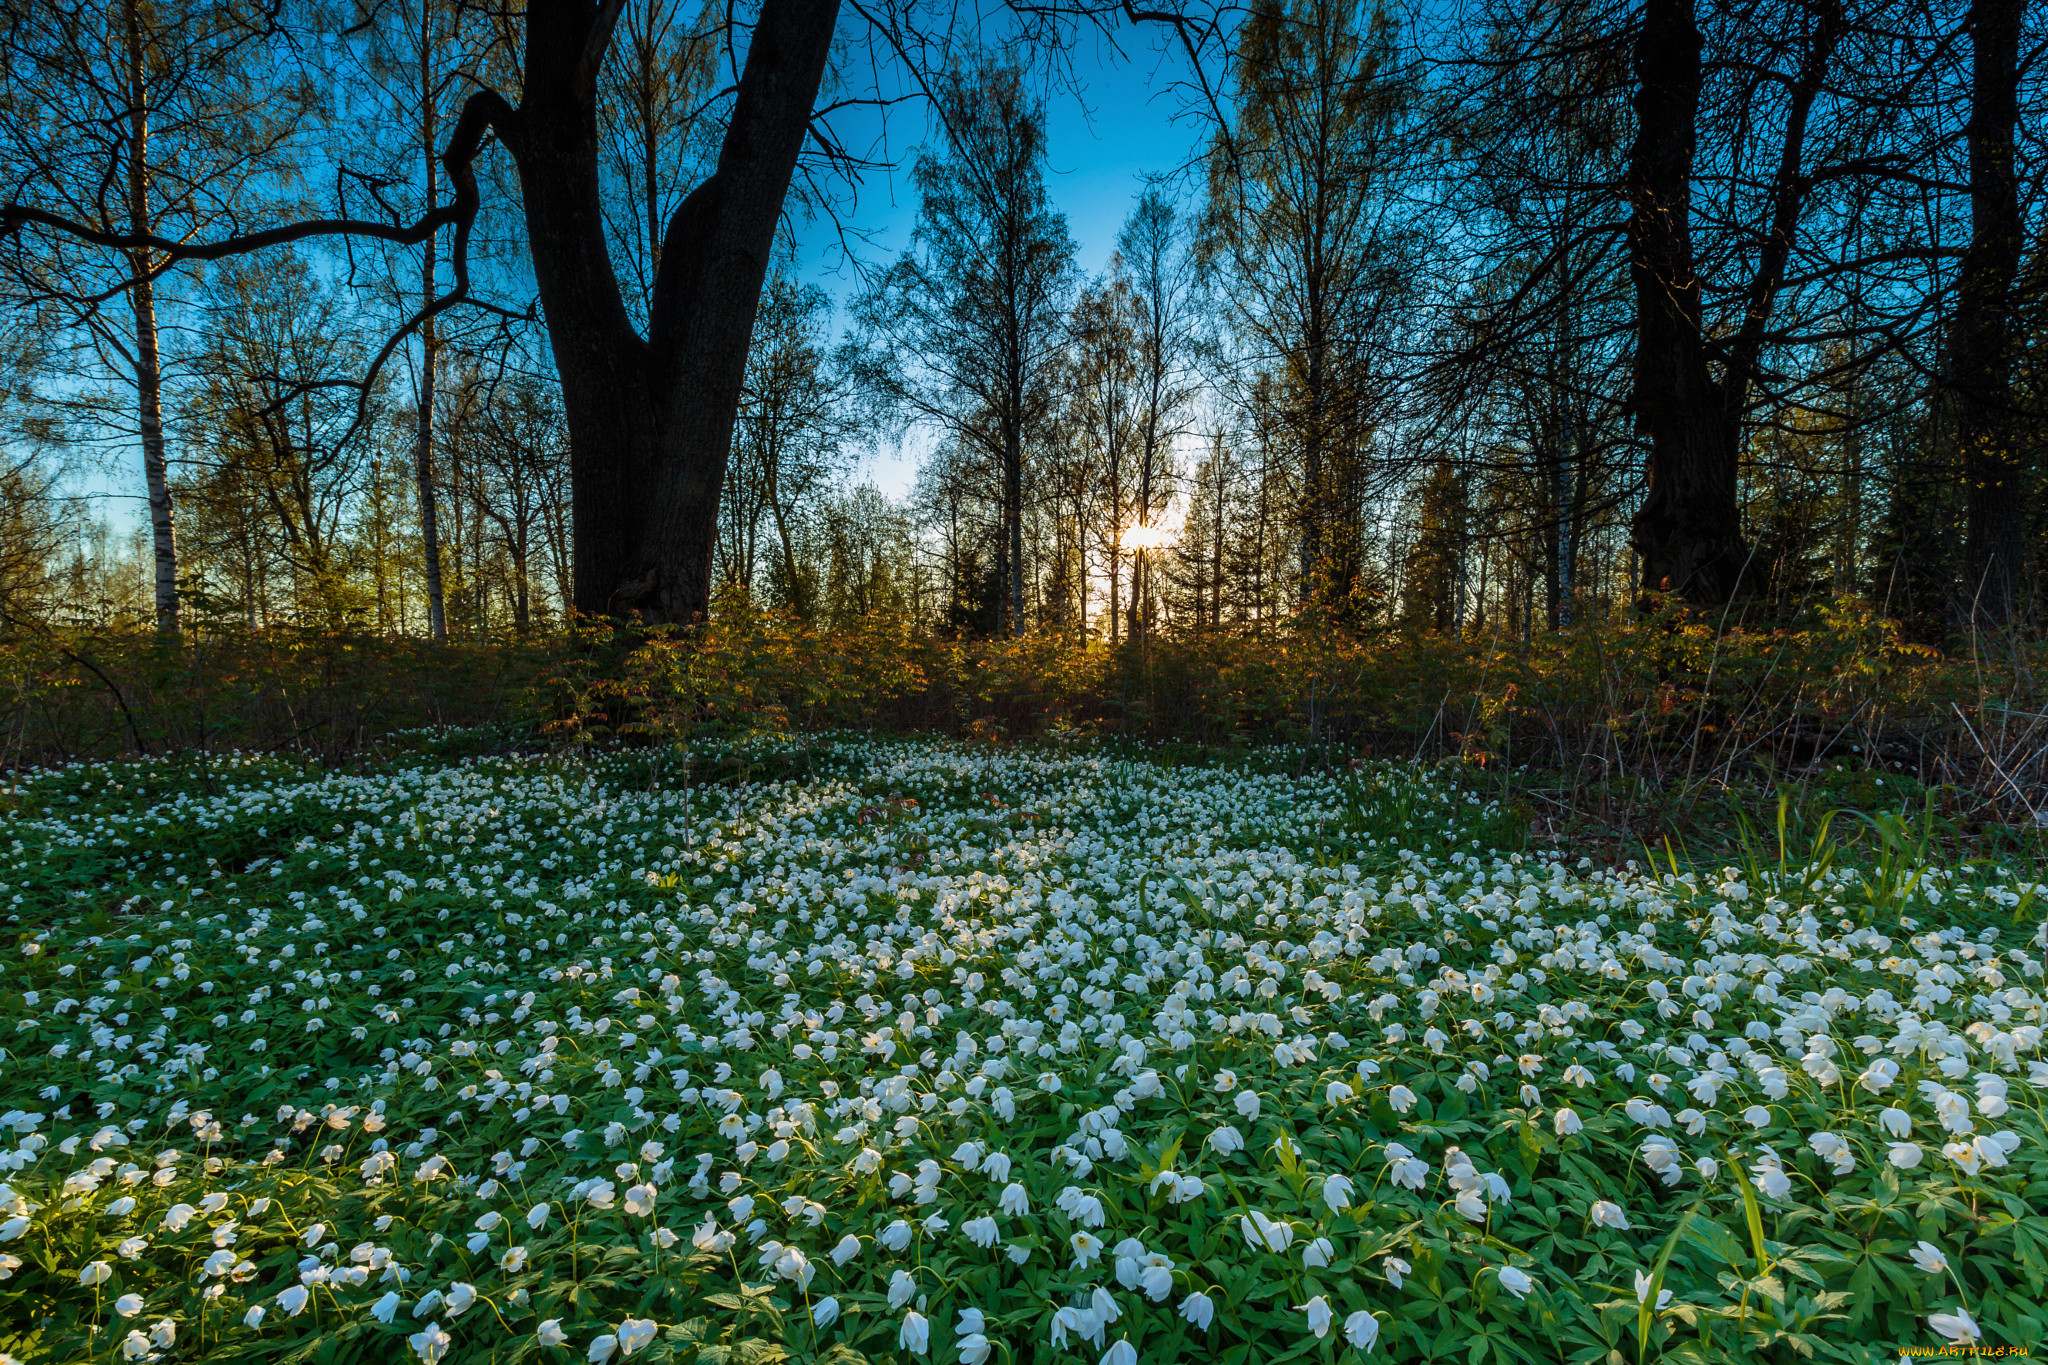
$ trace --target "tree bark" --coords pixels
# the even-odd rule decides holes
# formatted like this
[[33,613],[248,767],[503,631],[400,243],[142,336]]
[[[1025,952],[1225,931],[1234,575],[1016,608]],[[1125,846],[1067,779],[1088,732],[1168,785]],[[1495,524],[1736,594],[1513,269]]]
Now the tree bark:
[[180,629],[177,587],[178,561],[173,506],[167,478],[167,455],[162,416],[162,378],[153,285],[146,262],[131,266],[137,276],[128,291],[136,329],[136,370],[139,424],[154,554],[154,606],[158,631],[174,637]]
[[661,395],[657,416],[661,441],[651,525],[628,582],[647,585],[638,600],[619,592],[654,620],[686,623],[709,611],[718,508],[758,305],[787,191],[809,127],[837,19],[839,0],[766,0],[755,28],[716,171],[679,206],[668,227],[649,330]]
[[1950,329],[1948,373],[1957,443],[1966,485],[1966,525],[1962,600],[1964,628],[2008,629],[2021,623],[2032,605],[2027,527],[2028,477],[2014,432],[2010,375],[2010,323],[2013,287],[2022,254],[2023,218],[2015,169],[2019,44],[2025,0],[1973,0],[1968,20],[1973,42],[1971,113],[1965,131],[1969,154],[1971,237],[1960,264],[1958,298]]
[[759,298],[784,198],[804,139],[836,22],[839,0],[766,0],[754,30],[716,171],[687,196],[667,221],[645,340],[632,326],[607,247],[599,179],[596,79],[622,0],[536,0],[527,10],[526,78],[522,105],[495,116],[518,168],[536,279],[561,384],[570,439],[576,611],[595,616],[637,615],[657,623],[688,623],[709,611],[718,509]]
[[1636,294],[1637,324],[1633,406],[1638,429],[1648,438],[1648,494],[1632,521],[1631,538],[1643,555],[1643,586],[1650,592],[1672,592],[1700,604],[1727,602],[1736,591],[1746,554],[1736,500],[1737,429],[1709,372],[1701,330],[1701,285],[1695,269],[1690,217],[1703,40],[1687,0],[1647,0],[1635,55],[1637,132],[1628,171],[1630,276]]
[[[151,253],[145,247],[127,252],[132,281],[127,291],[135,326],[135,364],[138,404],[138,418],[154,552],[154,608],[158,631],[175,637],[180,630],[177,591],[178,558],[162,416],[162,377]],[[138,236],[151,231],[148,164],[149,132],[139,0],[126,0],[123,11],[129,126],[127,205],[130,233]]]
[[[1648,0],[1635,54],[1637,132],[1624,185],[1633,210],[1628,224],[1630,274],[1637,300],[1637,345],[1632,403],[1638,427],[1649,439],[1648,492],[1631,525],[1631,542],[1641,555],[1642,585],[1647,592],[1676,594],[1696,606],[1720,606],[1754,590],[1744,579],[1750,553],[1741,528],[1737,478],[1743,420],[1810,183],[1802,164],[1808,120],[1843,29],[1840,0],[1823,0],[1812,8],[1814,26],[1789,87],[1779,159],[1773,175],[1770,215],[1733,335],[1706,336],[1691,231],[1691,187],[1702,80],[1702,38],[1688,0]],[[1709,360],[1718,354],[1722,376],[1714,379]]]

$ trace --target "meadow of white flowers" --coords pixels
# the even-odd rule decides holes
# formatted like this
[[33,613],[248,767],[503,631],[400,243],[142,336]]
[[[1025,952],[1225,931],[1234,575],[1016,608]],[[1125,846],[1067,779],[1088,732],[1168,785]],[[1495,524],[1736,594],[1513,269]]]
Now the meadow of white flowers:
[[1442,1359],[1465,1361],[1892,1360],[1933,1347],[2037,1344],[2048,1297],[2041,914],[2031,886],[2003,868],[1688,872],[1566,864],[1505,849],[1501,813],[1429,775],[1385,767],[1326,776],[849,740],[779,763],[775,780],[652,789],[645,760],[483,760],[329,776],[253,760],[73,768],[20,782],[0,837],[0,908],[8,935],[0,1007],[0,1356],[11,1360],[949,1362]]

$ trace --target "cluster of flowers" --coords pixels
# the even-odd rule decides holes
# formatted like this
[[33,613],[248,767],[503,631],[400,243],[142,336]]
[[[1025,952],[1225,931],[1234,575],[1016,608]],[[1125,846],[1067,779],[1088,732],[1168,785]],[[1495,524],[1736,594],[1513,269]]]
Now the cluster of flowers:
[[1537,1326],[1563,1356],[1606,1344],[1616,1302],[1644,1338],[1784,1333],[1832,1316],[1866,1339],[2019,1340],[2048,1225],[2025,1195],[2048,1171],[2042,1124],[2042,960],[2034,889],[2001,874],[1922,873],[1906,920],[1866,925],[1869,890],[1851,870],[1772,878],[1569,867],[1481,846],[1499,813],[1445,783],[1393,769],[1318,778],[845,742],[807,780],[678,792],[628,786],[626,764],[503,761],[366,776],[282,776],[265,769],[121,810],[119,768],[38,777],[1,840],[18,946],[0,1001],[0,1094],[36,1100],[1,1115],[0,1309],[57,1349],[145,1360],[231,1338],[378,1332],[427,1363],[523,1342],[600,1363],[655,1346],[773,1340],[787,1351],[966,1361],[1060,1352],[1118,1365],[1207,1355],[1232,1342],[1322,1340],[1355,1353],[1422,1354],[1447,1322],[1468,1338]]

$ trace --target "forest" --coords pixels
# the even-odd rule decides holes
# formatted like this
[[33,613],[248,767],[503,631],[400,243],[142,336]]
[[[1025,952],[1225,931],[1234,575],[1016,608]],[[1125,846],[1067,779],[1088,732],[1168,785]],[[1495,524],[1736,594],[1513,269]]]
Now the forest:
[[[176,631],[188,619],[485,642],[594,616],[688,623],[731,601],[834,624],[889,611],[932,633],[982,638],[1042,632],[1086,646],[1168,634],[1390,629],[1524,639],[1672,599],[1775,626],[1854,600],[1933,648],[2027,635],[2036,610],[2041,242],[2035,229],[2034,28],[2024,5],[1477,5],[1450,13],[1318,0],[1150,13],[1061,5],[976,14],[765,5],[757,17],[643,1],[498,13],[444,0],[340,12],[213,5],[33,5],[9,11],[0,274],[7,364],[5,601],[10,620]],[[1087,81],[1147,80],[1177,139],[1130,197],[1102,269],[1085,272],[1053,182],[1048,106],[1089,99]],[[878,250],[857,196],[885,181],[915,220]],[[875,487],[878,451],[916,472]]]
[[2048,1028],[2047,226],[2043,12],[2021,0],[729,0],[0,0],[0,1126],[0,1361],[777,1365],[1793,1364],[2027,1353],[2048,1329]]

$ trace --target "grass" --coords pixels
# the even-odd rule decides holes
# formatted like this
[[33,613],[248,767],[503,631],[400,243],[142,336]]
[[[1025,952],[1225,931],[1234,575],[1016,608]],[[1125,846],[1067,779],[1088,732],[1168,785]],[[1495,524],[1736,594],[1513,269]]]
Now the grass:
[[420,731],[338,768],[290,754],[195,754],[53,768],[15,781],[0,839],[0,897],[17,965],[0,991],[0,1130],[0,1350],[19,1359],[895,1361],[1151,1360],[1890,1360],[1911,1344],[2032,1342],[2048,1291],[2041,911],[2031,877],[2000,858],[1952,859],[1939,797],[1836,807],[1773,792],[1735,809],[1719,842],[1662,841],[1607,860],[1536,827],[1500,768],[1361,761],[1329,746],[884,741],[829,735],[517,753],[489,733]]

